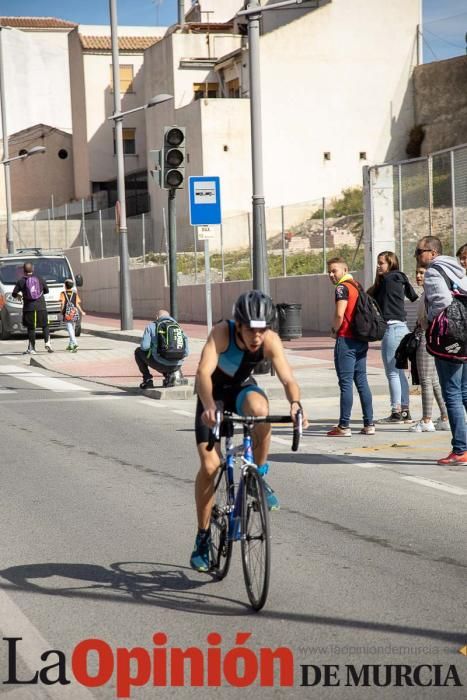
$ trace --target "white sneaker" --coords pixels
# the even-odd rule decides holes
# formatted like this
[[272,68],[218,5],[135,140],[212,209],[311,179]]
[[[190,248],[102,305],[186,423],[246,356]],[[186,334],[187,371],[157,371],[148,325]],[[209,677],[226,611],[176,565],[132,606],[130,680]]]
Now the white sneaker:
[[54,352],[51,346],[50,342],[46,343],[45,344],[45,348],[49,354]]
[[33,348],[29,348],[22,354],[26,355],[31,354],[37,354],[36,350]]
[[410,432],[418,432],[416,433],[425,432],[433,432],[436,430],[435,426],[431,420],[427,423],[426,423],[422,420],[420,420],[411,427],[409,429]]
[[449,420],[443,420],[440,418],[436,421],[435,428],[438,431],[450,431],[450,427]]

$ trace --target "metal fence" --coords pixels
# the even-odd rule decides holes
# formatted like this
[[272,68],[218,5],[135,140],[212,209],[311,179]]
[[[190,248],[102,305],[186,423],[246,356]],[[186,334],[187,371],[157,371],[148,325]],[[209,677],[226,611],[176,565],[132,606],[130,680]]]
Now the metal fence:
[[[326,258],[333,254],[345,255],[353,269],[361,269],[363,265],[362,235],[363,229],[363,213],[347,214],[348,206],[343,198],[330,199],[322,198],[307,202],[266,208],[266,221],[269,273],[271,277],[326,272]],[[114,208],[101,208],[93,211],[95,201],[84,200],[72,204],[39,212],[32,220],[13,219],[15,246],[63,247],[82,246],[91,259],[119,256],[119,240]],[[216,282],[252,278],[252,218],[250,213],[236,215],[224,217],[219,241],[211,244],[210,264],[212,277]],[[167,228],[165,215],[160,231],[152,224],[151,213],[127,218],[129,253],[131,266],[167,264]],[[188,226],[178,226],[178,258],[179,284],[204,281],[204,244],[197,240],[196,229]],[[357,208],[361,205],[361,194],[355,190],[354,198]]]
[[443,244],[443,253],[454,256],[459,247],[467,241],[467,144],[458,147],[434,153],[427,157],[370,167],[368,181],[371,215],[368,219],[372,230],[371,240],[375,241],[376,249],[373,254],[378,254],[378,241],[385,242],[389,246],[393,241],[393,249],[397,252],[402,270],[410,276],[414,275],[416,262],[413,254],[418,239],[425,235],[439,236]]

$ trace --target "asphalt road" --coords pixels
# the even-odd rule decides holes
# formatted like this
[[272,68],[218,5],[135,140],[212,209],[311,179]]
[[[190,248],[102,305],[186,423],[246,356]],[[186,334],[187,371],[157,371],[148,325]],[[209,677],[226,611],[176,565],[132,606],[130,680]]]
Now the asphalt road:
[[[154,632],[166,633],[165,649],[198,647],[207,659],[209,633],[220,633],[223,659],[238,644],[237,633],[252,633],[245,645],[259,658],[261,648],[289,647],[293,656],[293,687],[202,688],[186,687],[154,688],[151,683],[131,690],[132,698],[179,697],[218,697],[303,698],[465,698],[467,658],[457,651],[467,643],[466,606],[466,470],[451,470],[443,474],[426,460],[447,450],[447,434],[422,435],[416,446],[392,426],[384,427],[373,443],[326,441],[322,435],[336,414],[332,401],[307,402],[313,420],[299,453],[290,453],[290,429],[275,429],[271,480],[283,507],[272,516],[273,567],[269,599],[261,614],[251,612],[243,582],[239,547],[235,547],[231,572],[221,583],[191,570],[188,563],[195,532],[193,488],[197,466],[193,430],[194,401],[162,402],[90,382],[58,376],[30,366],[21,353],[25,341],[0,342],[0,412],[2,444],[0,586],[0,682],[11,678],[12,637],[18,637],[16,677],[31,680],[35,671],[58,662],[58,653],[40,660],[46,650],[61,650],[66,658],[68,679],[73,679],[70,663],[74,648],[85,639],[98,638],[110,649],[142,647],[152,654]],[[445,687],[375,687],[371,669],[369,687],[347,685],[350,664],[359,672],[363,664],[423,666],[422,681],[434,679],[433,665],[440,665],[443,682],[452,664],[465,687],[453,686],[453,671]],[[104,685],[87,689],[73,681],[70,685],[0,685],[5,700],[36,698],[116,698],[116,669]],[[323,675],[315,687],[302,687],[302,665],[310,665],[308,681],[316,680],[316,665]],[[329,688],[324,686],[324,664],[333,665]],[[89,654],[89,673],[97,674],[96,653]],[[286,404],[274,401],[273,412],[284,412]],[[431,488],[423,479],[446,486]],[[46,677],[57,679],[58,667]]]

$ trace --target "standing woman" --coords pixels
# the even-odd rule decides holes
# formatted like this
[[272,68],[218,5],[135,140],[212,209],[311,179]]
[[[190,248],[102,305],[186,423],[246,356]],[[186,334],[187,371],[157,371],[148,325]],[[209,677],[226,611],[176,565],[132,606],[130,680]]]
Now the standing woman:
[[387,328],[382,341],[381,351],[385,370],[389,385],[391,408],[391,415],[376,422],[383,423],[408,423],[412,422],[409,409],[409,385],[404,370],[396,368],[395,353],[402,339],[409,331],[406,321],[406,313],[404,305],[405,296],[411,301],[415,301],[418,297],[405,274],[399,270],[399,261],[397,255],[390,251],[383,251],[378,255],[375,282],[368,292],[377,302],[387,323]]
[[[416,333],[419,339],[416,355],[416,362],[420,381],[422,400],[422,409],[423,415],[422,419],[409,428],[410,432],[432,432],[436,430],[450,431],[445,401],[444,402],[433,356],[426,351],[426,339],[425,335],[428,325],[424,294],[422,293],[419,299]],[[425,268],[417,265],[416,276],[417,286],[423,286]],[[440,417],[434,425],[432,419],[433,395],[439,407]]]

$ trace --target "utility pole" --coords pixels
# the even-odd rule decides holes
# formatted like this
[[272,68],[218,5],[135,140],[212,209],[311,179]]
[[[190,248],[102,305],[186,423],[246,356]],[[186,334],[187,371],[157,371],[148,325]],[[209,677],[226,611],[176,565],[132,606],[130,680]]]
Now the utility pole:
[[[117,174],[117,186],[118,200],[120,204],[120,213],[118,225],[119,239],[120,274],[120,312],[121,330],[133,330],[133,314],[130,279],[127,220],[126,215],[126,205],[123,142],[123,118],[114,118],[116,152]],[[114,114],[120,114],[121,110],[119,57],[118,40],[118,27],[116,7],[116,0],[109,0],[111,27],[112,69],[113,80]]]
[[9,254],[15,252],[13,236],[12,210],[11,193],[10,165],[9,158],[9,149],[5,93],[5,78],[3,52],[3,36],[5,28],[0,25],[0,106],[2,117],[2,129],[3,151],[2,159],[4,163],[5,196],[6,202],[7,232],[7,249]]
[[[248,0],[247,9],[252,11],[247,14],[248,25],[250,104],[252,167],[252,182],[253,186],[252,197],[253,231],[253,287],[269,295],[269,279],[267,257],[267,249],[263,171],[262,137],[261,100],[260,53],[260,30],[261,8],[258,0]],[[259,12],[253,12],[257,7]]]
[[[276,10],[306,3],[308,0],[286,0],[261,7],[259,0],[245,0],[244,9],[239,11],[236,16],[246,19],[248,28],[250,100],[251,134],[252,168],[252,183],[253,187],[252,198],[253,228],[253,287],[269,294],[270,289],[267,259],[267,246],[265,216],[265,204],[263,174],[261,101],[260,54],[260,20],[263,12]],[[318,0],[313,0],[315,7]]]

